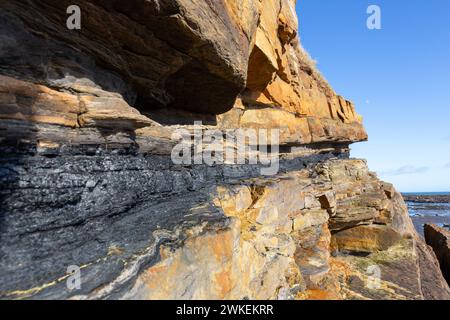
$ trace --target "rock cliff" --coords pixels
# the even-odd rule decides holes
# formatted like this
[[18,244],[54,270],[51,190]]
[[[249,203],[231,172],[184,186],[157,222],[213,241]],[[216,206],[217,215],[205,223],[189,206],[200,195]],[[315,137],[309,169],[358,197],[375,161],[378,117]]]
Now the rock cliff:
[[[81,30],[70,30],[66,27],[67,9],[73,1],[60,0],[22,1],[0,1],[0,238],[0,297],[19,299],[352,299],[450,299],[450,289],[443,278],[434,253],[415,232],[400,194],[390,184],[378,180],[362,160],[349,158],[349,144],[368,139],[361,120],[350,101],[336,94],[317,70],[299,42],[295,0],[128,0],[76,1],[81,10]],[[243,157],[245,162],[173,163],[173,149],[184,139],[195,140],[198,129],[193,121],[201,121],[200,138],[206,129],[217,131],[234,155]],[[244,141],[245,152],[230,141],[244,129],[254,129],[257,135],[271,129],[279,130],[278,140],[268,153],[280,161],[275,175],[262,175],[262,165],[251,160],[251,152],[261,159],[264,145],[260,139]],[[67,286],[69,265],[79,267],[81,286],[75,289]],[[192,150],[196,155],[211,147],[211,140]]]

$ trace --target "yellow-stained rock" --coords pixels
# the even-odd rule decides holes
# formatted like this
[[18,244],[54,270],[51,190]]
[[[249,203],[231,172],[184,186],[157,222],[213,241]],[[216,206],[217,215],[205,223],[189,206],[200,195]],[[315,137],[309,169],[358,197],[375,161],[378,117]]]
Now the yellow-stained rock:
[[401,235],[391,228],[381,225],[371,225],[369,226],[359,226],[341,231],[338,232],[333,235],[333,246],[338,250],[357,252],[373,252],[386,250],[397,243],[402,239]]
[[72,127],[78,127],[78,116],[83,110],[76,95],[68,93],[56,91],[45,86],[19,80],[6,76],[0,75],[0,119],[14,119],[42,123],[54,124]]
[[280,143],[287,143],[292,142],[307,143],[311,142],[311,138],[307,120],[306,118],[298,118],[293,114],[280,109],[265,108],[263,109],[246,109],[240,119],[240,126],[243,128],[280,129]]
[[131,107],[119,96],[88,96],[84,95],[79,98],[84,111],[79,118],[80,126],[87,127],[105,127],[126,129],[133,130],[142,127],[153,125],[153,121],[139,113],[139,111]]
[[298,216],[294,218],[293,227],[293,231],[297,231],[312,227],[313,226],[325,224],[328,222],[329,216],[326,210],[311,210],[309,211],[305,211],[301,212]]

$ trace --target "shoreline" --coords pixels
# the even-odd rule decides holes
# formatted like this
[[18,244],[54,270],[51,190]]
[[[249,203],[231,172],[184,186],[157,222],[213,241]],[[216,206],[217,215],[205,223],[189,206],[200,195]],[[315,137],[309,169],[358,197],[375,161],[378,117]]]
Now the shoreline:
[[425,203],[450,203],[450,194],[425,195],[415,194],[402,194],[403,197],[406,202]]
[[424,237],[424,224],[433,224],[450,230],[450,194],[402,194],[403,197],[408,207],[408,211],[411,218],[416,229],[421,236]]

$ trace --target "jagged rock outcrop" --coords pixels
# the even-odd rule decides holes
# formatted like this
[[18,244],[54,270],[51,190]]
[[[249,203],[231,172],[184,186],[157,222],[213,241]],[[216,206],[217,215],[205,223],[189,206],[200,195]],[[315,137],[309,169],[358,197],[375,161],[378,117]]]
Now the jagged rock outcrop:
[[[416,234],[404,206],[397,207],[396,201],[402,200],[399,194],[386,195],[385,187],[369,171],[362,160],[329,160],[304,170],[286,173],[273,179],[257,179],[242,180],[237,184],[218,187],[217,197],[212,200],[231,220],[229,227],[216,235],[208,234],[192,238],[183,247],[176,250],[162,249],[162,260],[142,273],[127,298],[147,298],[228,299],[313,298],[318,296],[336,299],[440,299],[448,297],[449,291],[436,269],[437,265],[431,251]],[[336,227],[334,220],[349,201],[360,204],[360,210],[373,209],[373,214],[364,221],[349,218],[347,227]],[[367,267],[376,265],[380,267],[381,279],[380,288],[366,289]],[[341,179],[336,177],[346,177],[344,187]]]
[[[189,0],[76,1],[82,12],[82,30],[66,29],[66,9],[72,1],[12,1],[0,1],[0,226],[0,298],[145,299],[320,299],[450,299],[450,292],[431,249],[415,233],[402,198],[390,184],[379,181],[362,160],[349,159],[349,144],[368,139],[352,103],[333,92],[300,45],[294,0],[203,1]],[[243,155],[245,163],[174,163],[170,155],[183,137],[195,142],[197,129],[193,121],[202,121],[201,129],[218,129],[235,156]],[[261,140],[243,141],[250,153],[244,153],[230,141],[243,129],[279,130],[279,140],[269,154],[280,161],[277,175],[262,175],[262,165],[251,161],[251,154],[264,155]],[[69,265],[80,267],[81,288],[67,287]],[[193,150],[196,155],[212,146],[210,141]],[[371,286],[374,267],[379,273],[377,286]]]

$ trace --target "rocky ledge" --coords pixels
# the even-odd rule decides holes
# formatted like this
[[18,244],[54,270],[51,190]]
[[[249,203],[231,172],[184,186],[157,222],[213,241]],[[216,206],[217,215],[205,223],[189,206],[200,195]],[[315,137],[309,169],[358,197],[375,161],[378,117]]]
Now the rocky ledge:
[[[316,69],[299,40],[294,0],[205,1],[187,0],[76,1],[81,11],[81,30],[66,28],[67,8],[73,1],[60,0],[22,1],[0,1],[0,239],[0,297],[6,299],[408,299],[450,299],[450,290],[440,271],[435,254],[415,232],[402,197],[391,184],[380,181],[363,160],[349,158],[349,144],[368,139],[360,118],[351,102],[336,94]],[[207,130],[218,131],[226,150],[244,162],[173,162],[173,151],[181,142],[203,140],[187,149],[197,155],[212,149],[214,142],[205,138]],[[275,174],[264,175],[262,163],[252,161],[268,154],[279,161]],[[257,136],[243,141],[243,150],[232,141],[247,128]],[[277,139],[270,139],[270,150],[258,137],[272,129],[279,133]],[[67,285],[76,275],[80,281],[78,286]]]

